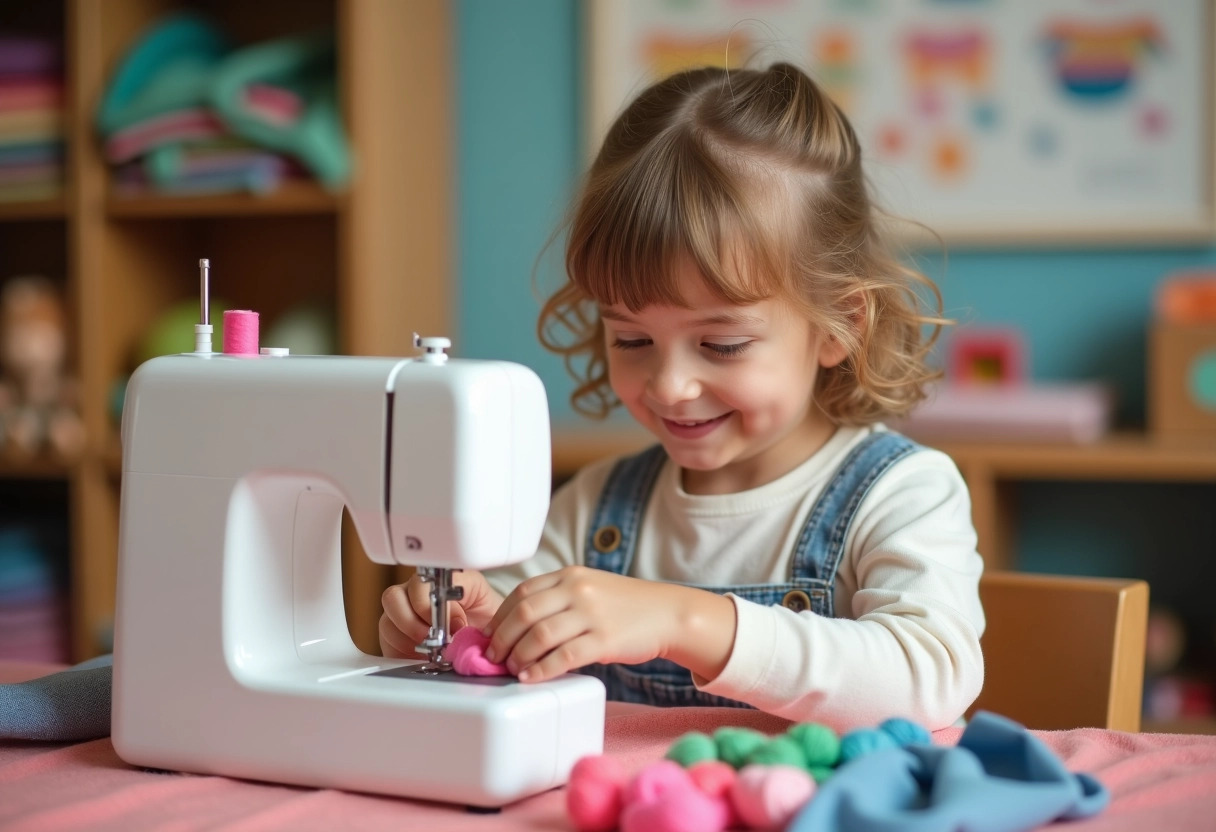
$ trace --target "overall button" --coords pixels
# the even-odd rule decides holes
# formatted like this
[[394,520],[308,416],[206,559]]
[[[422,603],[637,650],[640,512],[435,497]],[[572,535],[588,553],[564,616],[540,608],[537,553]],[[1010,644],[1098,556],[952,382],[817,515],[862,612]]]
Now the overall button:
[[786,593],[782,601],[782,605],[786,608],[796,612],[806,611],[811,609],[811,600],[807,593],[801,590],[792,590]]
[[593,536],[593,544],[597,551],[605,554],[610,553],[618,547],[622,538],[621,532],[617,526],[610,525],[601,528],[596,531]]

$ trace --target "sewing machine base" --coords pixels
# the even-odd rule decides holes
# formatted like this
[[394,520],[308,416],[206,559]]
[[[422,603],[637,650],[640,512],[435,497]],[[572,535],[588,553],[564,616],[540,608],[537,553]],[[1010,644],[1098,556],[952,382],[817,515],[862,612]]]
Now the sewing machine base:
[[526,685],[510,680],[449,677],[439,680],[414,674],[391,676],[376,671],[411,664],[367,657],[366,667],[302,664],[288,672],[281,667],[273,675],[241,681],[227,674],[227,683],[204,690],[174,691],[168,679],[157,681],[163,695],[156,720],[134,720],[120,712],[115,714],[114,743],[122,759],[141,766],[407,797],[494,808],[564,784],[574,763],[582,756],[602,752],[605,690],[598,680],[573,674],[542,684]]

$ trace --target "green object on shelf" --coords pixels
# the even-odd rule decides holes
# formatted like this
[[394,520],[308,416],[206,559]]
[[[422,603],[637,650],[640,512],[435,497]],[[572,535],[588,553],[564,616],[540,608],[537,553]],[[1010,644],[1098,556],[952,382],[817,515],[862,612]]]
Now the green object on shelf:
[[[135,357],[137,365],[157,356],[190,352],[194,351],[195,345],[194,325],[200,323],[200,313],[198,301],[191,300],[177,303],[164,312],[154,323],[139,343]],[[212,343],[214,351],[221,351],[223,340],[223,312],[230,307],[222,300],[213,299],[210,304],[210,320],[213,327]]]
[[293,355],[328,355],[337,353],[337,338],[335,317],[332,309],[317,303],[299,305],[281,315],[262,333],[261,344],[271,347],[288,347]]

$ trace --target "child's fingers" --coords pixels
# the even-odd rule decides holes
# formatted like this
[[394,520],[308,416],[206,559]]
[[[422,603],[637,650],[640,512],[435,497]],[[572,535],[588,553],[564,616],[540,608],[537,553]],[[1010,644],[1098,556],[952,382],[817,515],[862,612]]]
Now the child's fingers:
[[430,592],[432,587],[431,583],[421,581],[418,577],[414,575],[404,586],[404,591],[414,616],[429,625],[431,618]]
[[569,609],[569,599],[566,594],[558,591],[543,590],[537,591],[533,589],[526,593],[526,597],[517,597],[516,592],[502,604],[491,623],[492,633],[486,654],[489,661],[500,661],[509,656],[519,640],[531,629],[547,619]]
[[518,674],[519,681],[529,683],[547,681],[568,672],[600,660],[598,642],[589,632],[564,643],[533,664],[522,669]]
[[519,604],[538,593],[554,587],[560,582],[560,573],[555,572],[539,575],[521,582],[499,606],[484,629],[485,634],[492,636],[501,624],[513,611]]
[[561,646],[589,632],[586,618],[568,609],[543,619],[527,630],[517,642],[505,662],[511,672],[530,666]]
[[448,614],[449,618],[448,633],[449,637],[459,630],[468,625],[469,622],[467,613],[459,603],[453,602],[449,602],[448,606],[449,608]]
[[414,643],[399,630],[386,613],[382,615],[379,621],[378,631],[381,654],[387,658],[415,658]]
[[409,584],[390,586],[382,595],[382,605],[385,615],[391,623],[409,642],[411,646],[424,640],[429,629],[429,609],[425,619],[419,616],[409,597]]
[[466,625],[486,628],[504,599],[489,584],[480,572],[465,570],[456,573],[456,581],[464,590],[464,596],[460,604],[467,618]]

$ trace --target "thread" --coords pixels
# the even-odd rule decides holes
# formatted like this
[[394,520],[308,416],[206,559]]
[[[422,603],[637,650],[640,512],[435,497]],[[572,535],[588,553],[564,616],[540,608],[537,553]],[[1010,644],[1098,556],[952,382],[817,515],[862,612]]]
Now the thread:
[[255,355],[259,354],[259,313],[249,310],[226,310],[223,314],[223,350],[224,354]]

